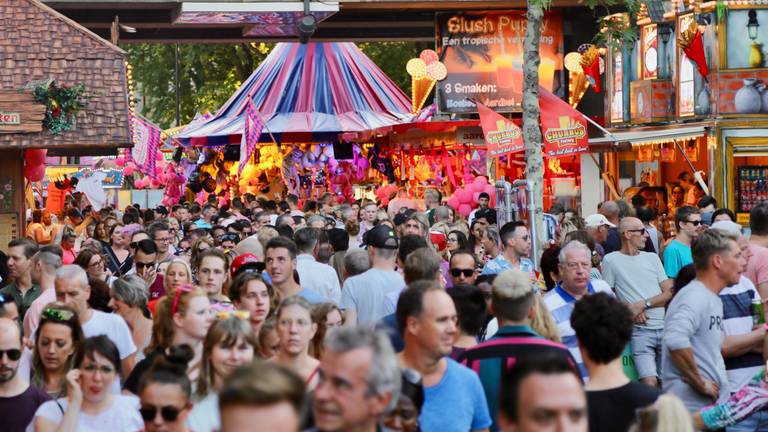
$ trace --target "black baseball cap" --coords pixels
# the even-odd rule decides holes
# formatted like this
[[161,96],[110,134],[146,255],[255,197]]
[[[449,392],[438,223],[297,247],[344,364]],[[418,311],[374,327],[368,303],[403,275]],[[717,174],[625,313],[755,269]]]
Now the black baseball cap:
[[364,244],[367,246],[371,246],[376,248],[389,249],[397,249],[399,245],[398,239],[393,229],[387,225],[378,225],[367,232],[364,236]]

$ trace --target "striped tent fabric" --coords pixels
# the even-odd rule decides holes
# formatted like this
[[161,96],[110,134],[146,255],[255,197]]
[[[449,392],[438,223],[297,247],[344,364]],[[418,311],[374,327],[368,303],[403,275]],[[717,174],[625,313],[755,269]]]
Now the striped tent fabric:
[[339,133],[368,131],[409,121],[413,118],[410,112],[410,99],[353,43],[279,43],[247,80],[211,119],[184,130],[176,139],[184,145],[215,146],[240,143],[246,112],[247,101],[251,100],[266,125],[259,141],[268,142],[274,137],[279,142],[305,142],[337,139]]

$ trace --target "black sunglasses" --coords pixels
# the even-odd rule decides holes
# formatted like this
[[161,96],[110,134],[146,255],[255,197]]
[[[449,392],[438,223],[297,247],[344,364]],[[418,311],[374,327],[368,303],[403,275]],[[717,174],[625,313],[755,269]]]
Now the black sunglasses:
[[453,268],[455,269],[450,269],[450,274],[454,277],[458,277],[463,274],[466,279],[470,277],[475,273],[475,269],[461,269]]
[[[164,406],[159,408],[160,413],[162,418],[165,422],[175,422],[179,415],[181,410],[175,407],[171,406]],[[139,411],[142,417],[145,421],[151,421],[155,419],[158,412],[158,407],[152,406],[142,406]]]
[[21,350],[17,349],[10,349],[8,350],[0,350],[0,359],[5,355],[7,356],[9,360],[14,361],[18,361],[21,356]]
[[684,222],[692,224],[694,226],[698,226],[703,222],[699,220],[689,221],[687,220]]

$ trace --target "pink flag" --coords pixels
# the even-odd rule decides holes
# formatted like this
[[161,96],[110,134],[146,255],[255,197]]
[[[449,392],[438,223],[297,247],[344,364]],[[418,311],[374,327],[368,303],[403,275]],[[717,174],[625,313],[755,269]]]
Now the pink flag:
[[258,113],[253,104],[252,100],[249,99],[247,105],[244,128],[240,146],[240,157],[238,171],[238,177],[241,175],[244,168],[254,151],[259,140],[264,125]]

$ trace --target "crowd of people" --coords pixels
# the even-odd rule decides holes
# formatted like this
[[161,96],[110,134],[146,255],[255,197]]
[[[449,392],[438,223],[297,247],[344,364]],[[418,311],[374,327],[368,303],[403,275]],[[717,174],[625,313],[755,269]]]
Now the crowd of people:
[[[683,206],[675,208],[675,238],[665,238],[654,211],[640,202],[608,201],[587,218],[556,205],[548,211],[558,219],[557,236],[538,261],[530,256],[532,236],[524,220],[499,224],[487,194],[479,194],[478,207],[465,221],[432,189],[425,191],[423,209],[394,199],[388,207],[369,200],[339,205],[331,194],[301,203],[295,195],[274,199],[247,195],[222,205],[214,198],[205,205],[184,202],[169,208],[82,209],[72,206],[57,215],[35,209],[26,237],[12,240],[0,260],[0,416],[7,431],[420,431],[690,431],[697,429],[748,431],[768,430],[768,390],[763,353],[768,353],[763,298],[768,298],[768,203],[755,206],[750,219],[751,236],[747,239],[729,211]],[[631,380],[627,362],[638,377]]]

